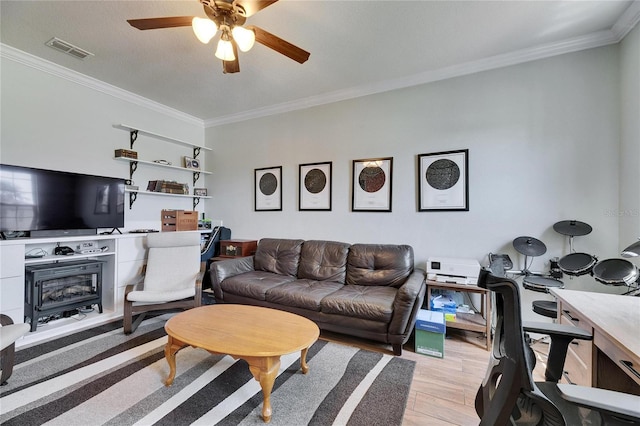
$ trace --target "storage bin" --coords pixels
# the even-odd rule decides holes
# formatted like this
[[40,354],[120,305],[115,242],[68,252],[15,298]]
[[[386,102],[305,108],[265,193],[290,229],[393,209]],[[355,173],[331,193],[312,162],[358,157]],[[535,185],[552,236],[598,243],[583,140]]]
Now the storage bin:
[[198,229],[198,211],[174,210],[161,210],[161,229],[163,232],[168,231],[190,231]]

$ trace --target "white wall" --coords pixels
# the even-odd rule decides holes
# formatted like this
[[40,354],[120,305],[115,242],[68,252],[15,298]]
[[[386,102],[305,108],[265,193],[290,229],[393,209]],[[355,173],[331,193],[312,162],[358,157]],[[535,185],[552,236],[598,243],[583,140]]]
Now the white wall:
[[[576,243],[581,248],[609,257],[617,252],[617,217],[606,216],[606,210],[618,208],[619,114],[618,57],[616,47],[607,47],[444,81],[285,114],[207,129],[206,142],[215,149],[209,161],[215,171],[210,184],[218,201],[215,205],[216,214],[223,217],[239,238],[272,236],[335,239],[353,242],[407,242],[413,244],[419,262],[432,255],[483,257],[487,252],[509,250],[514,237],[528,234],[544,240],[550,248],[547,257],[565,254],[564,239],[550,229],[557,220],[580,219],[594,226],[593,234]],[[416,212],[416,154],[464,148],[470,149],[470,212]],[[393,213],[350,213],[351,160],[383,156],[394,156]],[[333,211],[329,212],[301,212],[297,211],[298,164],[321,161],[334,161]],[[283,212],[253,212],[253,168],[283,165]]]
[[[576,238],[576,249],[605,258],[617,257],[627,232],[639,235],[637,214],[620,217],[619,211],[638,209],[640,197],[638,186],[638,95],[638,28],[619,46],[610,46],[290,113],[205,129],[193,121],[180,119],[2,57],[2,74],[0,162],[127,178],[128,164],[113,160],[113,149],[128,147],[128,134],[111,126],[116,123],[131,124],[183,140],[203,142],[215,150],[205,156],[205,167],[214,173],[205,180],[214,200],[205,203],[207,216],[224,220],[236,238],[280,237],[330,239],[349,242],[411,243],[420,267],[429,256],[472,257],[484,262],[488,252],[508,252],[520,268],[524,259],[512,249],[512,239],[526,234],[544,240],[549,252],[535,260],[531,269],[544,270],[550,257],[568,254],[567,239],[551,230],[558,220],[577,219],[593,225],[593,234]],[[416,212],[416,158],[418,154],[465,148],[470,150],[470,212]],[[392,213],[350,213],[351,163],[354,159],[394,157]],[[325,161],[333,161],[333,208],[331,212],[301,212],[297,211],[298,164]],[[253,169],[283,165],[283,212],[254,212]],[[141,197],[126,215],[126,228],[158,227],[161,208],[191,209],[191,201]],[[145,159],[165,158],[178,163],[182,154],[163,142],[139,139],[136,148]],[[619,291],[594,282],[589,276],[565,281],[568,288],[583,288],[596,291]],[[149,179],[173,178],[167,171],[140,170],[133,179],[143,187]]]
[[[417,265],[423,266],[429,256],[471,257],[485,263],[488,252],[508,252],[519,268],[525,259],[512,248],[513,238],[529,235],[540,239],[549,247],[546,254],[533,260],[532,270],[547,270],[549,258],[568,254],[568,240],[551,229],[555,222],[574,218],[592,225],[592,234],[574,239],[576,251],[593,254],[602,259],[618,256],[618,227],[620,138],[620,94],[618,46],[610,46],[453,79],[279,115],[211,128],[206,131],[207,145],[215,149],[208,160],[214,171],[208,186],[213,189],[215,216],[222,217],[237,238],[283,237],[309,239],[326,239],[353,242],[408,243],[414,247]],[[416,158],[417,154],[469,148],[470,166],[470,212],[417,212]],[[393,211],[389,213],[350,212],[351,161],[355,159],[393,156]],[[298,164],[333,161],[333,207],[331,212],[298,212]],[[254,168],[283,165],[283,212],[254,212]],[[565,280],[568,288],[581,287],[596,291],[619,291],[596,283],[590,276]]]
[[[175,138],[204,144],[204,130],[201,123],[185,121],[101,92],[97,90],[3,57],[1,64],[2,72],[0,162],[8,164],[125,178],[129,178],[129,167],[127,162],[113,160],[115,148],[129,148],[129,135],[126,131],[114,128],[114,124],[125,123]],[[160,210],[164,208],[192,210],[192,202],[188,199],[140,196],[131,210],[125,209],[125,229],[160,228]],[[187,155],[189,151],[161,141],[140,136],[134,148],[143,159],[151,160],[163,158],[178,164],[182,155]],[[175,179],[182,182],[193,180],[188,173],[177,173],[161,168],[146,168],[141,166],[134,176],[134,181],[145,190],[148,179]]]
[[[620,192],[620,250],[634,242],[640,235],[640,173],[640,44],[640,26],[636,26],[634,30],[628,34],[621,44],[621,131]],[[636,258],[631,260],[640,267],[640,261]]]

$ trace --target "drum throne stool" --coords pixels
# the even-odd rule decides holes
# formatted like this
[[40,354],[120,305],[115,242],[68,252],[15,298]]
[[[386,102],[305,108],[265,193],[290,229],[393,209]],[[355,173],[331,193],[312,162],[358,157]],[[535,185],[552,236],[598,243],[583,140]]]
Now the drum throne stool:
[[[532,237],[524,236],[514,239],[513,244],[514,249],[525,256],[524,267],[520,274],[524,276],[523,281],[523,287],[526,289],[544,293],[548,293],[550,287],[559,288],[564,288],[563,282],[553,278],[537,275],[529,271],[527,263],[529,257],[535,257],[543,255],[547,250],[546,245],[541,241]],[[532,302],[532,308],[534,312],[540,315],[554,319],[557,318],[557,304],[555,301],[543,300],[537,300]]]

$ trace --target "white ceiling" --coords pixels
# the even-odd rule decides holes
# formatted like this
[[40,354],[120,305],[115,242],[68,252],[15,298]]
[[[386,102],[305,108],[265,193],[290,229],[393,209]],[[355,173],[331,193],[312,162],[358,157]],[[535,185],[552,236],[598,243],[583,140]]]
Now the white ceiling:
[[[2,54],[21,55],[25,52],[194,117],[209,125],[344,99],[548,56],[618,42],[640,20],[640,1],[539,1],[339,1],[281,0],[249,18],[247,23],[258,26],[310,52],[310,60],[301,65],[257,43],[250,52],[239,54],[240,73],[223,75],[221,61],[214,57],[215,41],[203,46],[188,27],[142,31],[129,26],[126,19],[189,15],[206,17],[198,0],[92,1],[1,1],[0,5]],[[96,55],[80,60],[44,46],[54,36]]]

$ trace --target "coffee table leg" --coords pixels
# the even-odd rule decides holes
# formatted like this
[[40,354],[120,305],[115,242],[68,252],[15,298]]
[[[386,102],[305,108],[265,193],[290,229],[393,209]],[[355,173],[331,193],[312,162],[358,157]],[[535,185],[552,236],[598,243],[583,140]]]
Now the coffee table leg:
[[309,368],[306,362],[306,358],[309,348],[306,348],[301,351],[301,358],[300,356],[301,362],[301,369],[303,373],[303,374],[307,374],[307,373],[309,370]]
[[181,349],[187,345],[169,335],[167,344],[165,346],[165,357],[169,365],[170,371],[169,375],[165,382],[166,387],[172,384],[176,374],[176,353]]
[[280,367],[280,356],[275,356],[271,357],[251,357],[243,358],[249,363],[249,368],[253,376],[261,385],[263,396],[263,403],[262,416],[265,423],[267,423],[271,420],[272,412],[270,397],[275,380]]

